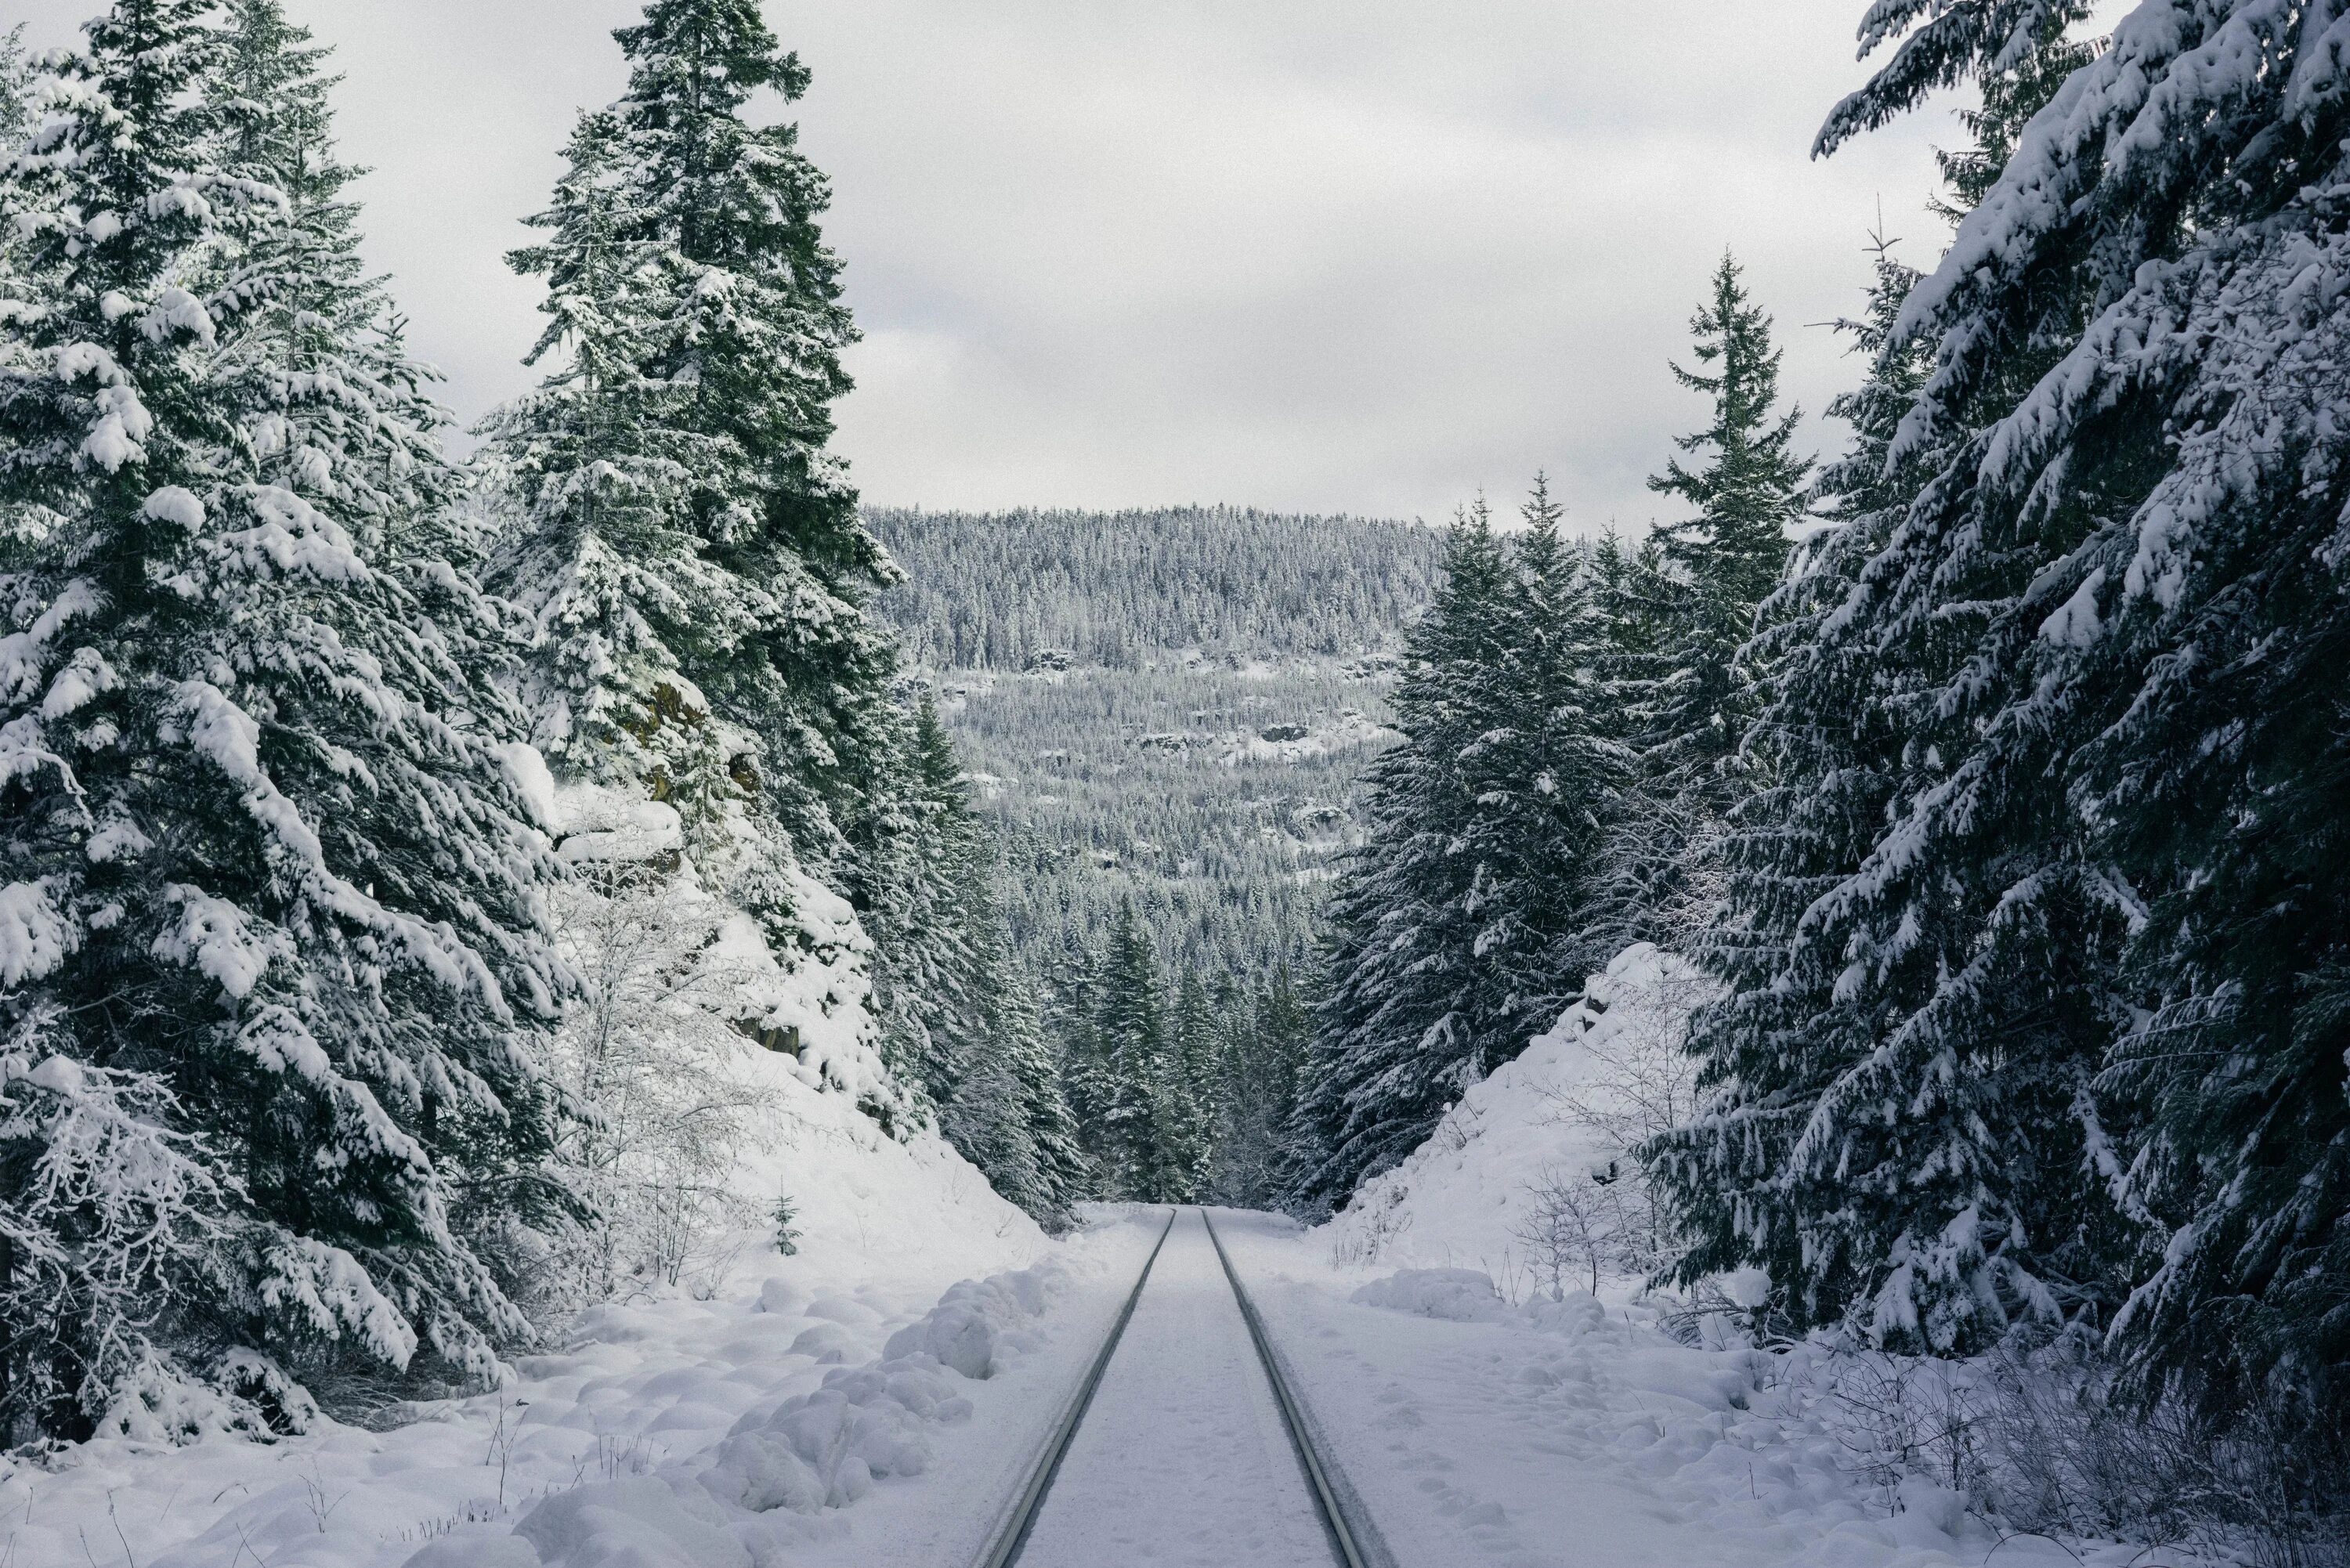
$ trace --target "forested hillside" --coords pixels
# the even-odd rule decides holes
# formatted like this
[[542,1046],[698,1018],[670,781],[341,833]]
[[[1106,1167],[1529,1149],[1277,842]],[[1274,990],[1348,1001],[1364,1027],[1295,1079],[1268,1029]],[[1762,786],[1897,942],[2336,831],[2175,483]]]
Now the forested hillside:
[[931,656],[917,678],[937,687],[941,710],[971,770],[977,801],[1002,830],[1008,872],[1004,906],[1020,947],[1044,971],[1098,945],[1123,904],[1133,903],[1166,961],[1186,970],[1245,978],[1307,961],[1334,854],[1351,840],[1353,781],[1368,754],[1387,739],[1385,701],[1404,627],[1426,603],[1443,546],[1440,532],[1415,524],[1280,515],[1222,508],[1140,513],[868,514],[908,579],[879,599],[910,650]]
[[[1149,1081],[1165,1143],[1133,1160],[1183,1168],[1166,1180],[1124,1181],[1131,1161],[1101,1145],[1099,1117],[1087,1119],[1101,1191],[1182,1195],[1203,1191],[1219,1159],[1238,1159],[1253,1172],[1226,1192],[1259,1198],[1261,1125],[1266,1097],[1232,1081],[1271,1050],[1280,1076],[1299,1041],[1284,1033],[1274,1050],[1255,1028],[1261,1015],[1290,1018],[1290,985],[1309,988],[1320,967],[1321,913],[1342,855],[1359,841],[1357,777],[1388,742],[1388,703],[1405,628],[1425,606],[1444,548],[1442,533],[1419,524],[1215,509],[1147,513],[868,514],[909,578],[878,600],[909,648],[959,659],[911,670],[909,682],[932,691],[969,771],[973,800],[1001,846],[1000,902],[1014,950],[1044,987],[1046,1030],[1067,1062],[1081,1113],[1101,1016],[1121,985],[1153,992],[1139,1063],[1099,1063],[1099,1083]],[[1203,1064],[1177,1061],[1176,1037],[1214,1037]],[[1112,958],[1131,924],[1126,970]]]
[[1390,645],[1406,619],[1429,600],[1438,553],[1429,530],[1414,524],[1347,517],[1303,516],[1217,507],[1121,512],[1023,511],[990,514],[872,509],[866,517],[908,576],[887,601],[912,659],[939,669],[1021,670],[1057,650],[1077,664],[1140,669],[1185,649],[1229,659],[1343,656]]

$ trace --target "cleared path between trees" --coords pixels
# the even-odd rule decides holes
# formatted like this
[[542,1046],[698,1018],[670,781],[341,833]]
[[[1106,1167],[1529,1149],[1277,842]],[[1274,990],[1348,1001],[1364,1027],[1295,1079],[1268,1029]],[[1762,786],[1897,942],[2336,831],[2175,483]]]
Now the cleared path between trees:
[[1080,1391],[996,1547],[981,1568],[1107,1568],[1136,1564],[1222,1568],[1306,1568],[1315,1564],[1378,1568],[1388,1560],[1345,1517],[1359,1511],[1337,1502],[1344,1487],[1315,1455],[1308,1420],[1284,1383],[1276,1357],[1200,1210],[1178,1211],[1111,1337],[1097,1385]]

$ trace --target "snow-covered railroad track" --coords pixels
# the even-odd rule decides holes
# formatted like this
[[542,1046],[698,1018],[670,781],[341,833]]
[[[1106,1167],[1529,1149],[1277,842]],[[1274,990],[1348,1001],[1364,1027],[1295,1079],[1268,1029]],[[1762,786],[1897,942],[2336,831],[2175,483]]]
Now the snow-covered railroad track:
[[1321,1561],[1347,1568],[1384,1568],[1391,1561],[1370,1536],[1353,1497],[1325,1457],[1282,1363],[1203,1210],[1174,1213],[1108,1337],[976,1568],[1097,1568],[1107,1563],[1198,1563],[1207,1568],[1289,1568]]

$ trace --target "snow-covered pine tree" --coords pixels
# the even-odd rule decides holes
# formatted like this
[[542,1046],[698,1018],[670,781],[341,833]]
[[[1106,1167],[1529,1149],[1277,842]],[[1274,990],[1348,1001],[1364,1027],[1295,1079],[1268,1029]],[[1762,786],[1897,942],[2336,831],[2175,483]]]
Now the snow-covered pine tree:
[[1003,867],[997,836],[972,808],[962,763],[927,692],[905,725],[894,756],[901,775],[875,790],[891,818],[865,857],[864,878],[876,893],[867,919],[877,942],[876,1007],[891,1065],[934,1101],[946,1138],[984,1172],[999,1192],[1049,1224],[1066,1223],[1071,1204],[1085,1195],[1088,1172],[1062,1085],[1062,1070],[1045,1038],[1035,991],[1012,946],[997,892]]
[[1523,512],[1527,529],[1507,548],[1493,538],[1481,509],[1456,533],[1444,590],[1413,634],[1395,708],[1405,740],[1369,770],[1368,833],[1336,891],[1332,980],[1301,1110],[1304,1142],[1325,1149],[1294,1199],[1309,1208],[1336,1201],[1415,1147],[1462,1088],[1516,1054],[1596,965],[1590,950],[1606,825],[1621,815],[1620,788],[1630,757],[1616,736],[1604,675],[1610,646],[1590,559],[1561,536],[1563,514],[1539,477]]
[[1050,1182],[1029,1124],[1014,1059],[1007,1054],[991,1052],[968,1063],[951,1096],[941,1109],[941,1130],[955,1148],[984,1173],[994,1191],[1043,1222],[1056,1216]]
[[1226,1035],[1220,1116],[1210,1186],[1217,1200],[1243,1208],[1268,1208],[1279,1201],[1289,1173],[1287,1136],[1297,1094],[1299,1077],[1312,1037],[1313,1016],[1287,965],[1282,964],[1254,995],[1243,995]]
[[894,1071],[941,1106],[955,1098],[962,1075],[983,1048],[991,1029],[986,1008],[992,976],[983,972],[987,928],[1000,920],[992,894],[998,854],[992,836],[972,807],[961,762],[927,691],[899,725],[884,755],[890,771],[874,783],[875,804],[859,878],[868,894],[862,918],[877,946],[874,999],[886,1057]]
[[457,476],[442,453],[436,433],[449,420],[430,396],[435,373],[411,358],[383,278],[369,275],[359,254],[359,209],[344,193],[359,172],[336,157],[328,95],[339,78],[324,74],[328,52],[285,16],[280,0],[230,0],[214,93],[220,107],[219,161],[231,174],[270,183],[286,198],[286,221],[265,226],[225,262],[252,302],[234,357],[253,380],[248,396],[279,401],[284,424],[261,432],[256,454],[271,482],[329,493],[363,545],[374,551],[447,543]]
[[1222,1053],[1223,1018],[1197,971],[1187,971],[1177,988],[1169,1019],[1166,1071],[1157,1091],[1156,1195],[1165,1201],[1197,1202],[1206,1189],[1220,1109],[1218,1064]]
[[[1692,1225],[1689,1272],[1735,1257],[1768,1267],[1799,1323],[1850,1317],[1885,1344],[1948,1352],[1977,1348],[2019,1317],[2110,1312],[2119,1228],[2100,1192],[2093,1156],[2105,1137],[2090,1081],[2119,1015],[2114,970],[2125,922],[2104,871],[2083,859],[2062,777],[2075,741],[2032,722],[1992,732],[2018,607],[2077,521],[1993,525],[1953,504],[1986,441],[2080,324],[2085,296],[2068,261],[2036,278],[2028,321],[1930,434],[1915,421],[1935,376],[1931,337],[1904,327],[1917,293],[1899,272],[1880,273],[1876,370],[1855,407],[1859,440],[1829,481],[1840,524],[1814,545],[1808,569],[1777,606],[1792,624],[1762,643],[1773,704],[1750,753],[1767,780],[1742,823],[1731,909],[1710,957],[1732,991],[1692,1032],[1707,1054],[1708,1117],[1658,1147],[1663,1174]],[[2011,57],[2005,34],[1965,68],[1990,75],[1975,152],[1950,161],[1957,202],[2057,79],[2036,52],[2061,49],[2073,7],[2038,7],[2030,47]],[[2018,765],[1987,791],[1976,770],[1999,753]]]
[[1491,1067],[1463,1004],[1475,953],[1471,898],[1475,867],[1455,850],[1474,801],[1462,786],[1458,758],[1493,725],[1470,701],[1482,674],[1505,659],[1511,565],[1481,503],[1458,521],[1448,542],[1444,580],[1432,606],[1410,631],[1393,704],[1402,738],[1365,772],[1365,842],[1344,865],[1330,904],[1329,990],[1321,1003],[1294,1127],[1294,1174],[1285,1201],[1299,1210],[1326,1211],[1345,1200],[1364,1177],[1396,1164],[1422,1140],[1463,1089]]
[[1060,950],[1044,966],[1042,1013],[1048,1038],[1058,1059],[1062,1091],[1075,1127],[1080,1157],[1089,1173],[1087,1196],[1104,1197],[1113,1191],[1117,1157],[1107,1135],[1109,1110],[1115,1099],[1115,1082],[1100,1030],[1102,959],[1074,929],[1065,929]]
[[1947,796],[1920,800],[1910,815],[1929,852],[1973,807],[2015,790],[2043,732],[2076,746],[2066,774],[2083,899],[2128,939],[2121,1031],[2098,1090],[2128,1116],[2123,1168],[2087,1116],[2078,1135],[2125,1215],[2156,1231],[2114,1333],[2148,1371],[2176,1375],[2220,1407],[2270,1378],[2324,1412],[2350,1397],[2350,1060],[2344,1053],[2350,888],[2344,879],[2350,764],[2339,674],[2350,642],[2350,435],[2343,416],[2350,376],[2350,22],[2336,5],[2172,0],[2139,5],[2023,129],[1997,182],[1904,310],[1898,337],[1939,341],[1939,357],[1896,449],[1963,429],[1971,392],[2005,368],[1985,335],[2016,331],[2064,286],[2092,306],[2078,337],[1997,427],[1970,441],[1911,511],[1916,524],[1955,524],[1945,572],[2024,539],[2039,560],[1981,638],[1968,677],[1984,728]]
[[1096,975],[1097,1049],[1106,1071],[1107,1094],[1097,1135],[1104,1189],[1108,1196],[1151,1201],[1165,1198],[1170,1171],[1170,1085],[1176,1074],[1159,969],[1149,932],[1130,903],[1122,907]]
[[[2350,1190],[2343,1059],[2329,971],[2345,932],[2334,852],[2342,810],[2338,698],[2324,671],[2342,645],[2343,199],[2346,83],[2334,7],[2148,0],[2022,124],[1996,179],[1893,325],[1887,357],[1929,344],[1934,364],[1892,441],[1887,471],[1916,462],[1929,474],[1821,628],[1910,682],[1890,819],[1860,867],[1819,889],[1778,983],[1804,997],[1770,1047],[1814,1082],[1762,1064],[1675,1151],[1686,1180],[1740,1188],[1722,1210],[1816,1315],[1856,1303],[1887,1338],[1963,1348],[2023,1311],[2104,1322],[2155,1371],[2225,1399],[2267,1374],[2335,1400],[2350,1343],[2337,1310]],[[1824,141],[1907,105],[1898,78],[1840,109]],[[1954,70],[2016,71],[2020,57],[1990,34]],[[1925,5],[1876,7],[1906,26]],[[2073,7],[2031,7],[2053,28]]]
[[18,23],[0,36],[0,145],[11,157],[23,149],[38,122],[33,98],[37,73],[23,42],[24,24]]
[[1613,692],[1604,672],[1612,650],[1588,558],[1563,536],[1564,514],[1540,474],[1521,511],[1525,528],[1512,539],[1501,607],[1502,658],[1461,673],[1476,691],[1469,704],[1486,726],[1456,753],[1459,785],[1470,801],[1455,855],[1474,868],[1469,900],[1471,984],[1464,1003],[1483,1059],[1478,1075],[1513,1056],[1554,1021],[1589,973],[1598,971],[1616,950],[1610,933],[1594,932],[1594,904],[1602,871],[1603,826],[1623,815],[1622,790],[1634,758],[1617,737]]
[[1074,1204],[1093,1192],[1094,1172],[1080,1146],[1077,1124],[1064,1093],[1059,1063],[1046,1036],[1034,982],[1021,969],[999,927],[991,928],[984,966],[990,980],[986,1044],[942,1115],[947,1135],[984,1171],[996,1189],[1052,1230],[1070,1224]]
[[1045,1028],[1035,981],[1016,964],[1006,948],[1006,979],[997,999],[998,1039],[1024,1102],[1027,1127],[1036,1151],[1039,1178],[1039,1204],[1030,1211],[1050,1229],[1058,1229],[1073,1221],[1074,1205],[1095,1192],[1097,1174],[1084,1150],[1078,1121],[1066,1093],[1062,1062]]
[[[775,42],[753,0],[650,0],[641,22],[614,34],[631,65],[627,95],[579,119],[550,209],[531,220],[547,237],[511,258],[518,271],[548,280],[547,327],[534,356],[559,359],[542,389],[496,414],[487,427],[520,517],[492,579],[533,612],[543,635],[528,692],[549,754],[576,774],[685,800],[690,829],[747,811],[781,824],[764,847],[844,881],[850,872],[849,839],[890,736],[886,684],[895,655],[861,602],[892,570],[860,521],[841,465],[827,452],[832,405],[849,387],[838,354],[855,337],[817,223],[828,193],[787,122],[754,128],[745,117],[764,91],[788,104],[805,90],[808,73]],[[789,898],[773,875],[742,885],[754,906]]]
[[1585,972],[1596,972],[1622,943],[1638,939],[1682,944],[1719,893],[1715,857],[1723,816],[1746,786],[1736,775],[1738,744],[1754,707],[1749,677],[1737,655],[1754,628],[1755,608],[1779,581],[1803,507],[1809,462],[1791,451],[1799,410],[1780,410],[1777,381],[1782,352],[1773,342],[1770,317],[1750,299],[1735,260],[1725,254],[1712,277],[1711,296],[1690,322],[1699,369],[1670,368],[1678,382],[1712,400],[1711,421],[1677,443],[1699,466],[1671,459],[1648,487],[1689,504],[1696,515],[1663,525],[1617,576],[1620,620],[1617,697],[1640,757],[1640,785],[1611,824],[1607,940],[1585,953]]
[[[230,41],[204,0],[126,0],[87,26],[83,48],[55,59],[44,124],[0,184],[6,217],[23,239],[23,293],[0,314],[0,504],[29,523],[5,551],[6,636],[0,638],[0,767],[13,833],[0,849],[0,1147],[6,1240],[0,1247],[1,1418],[13,1434],[172,1433],[205,1419],[289,1418],[304,1403],[286,1372],[485,1377],[528,1326],[471,1233],[466,1214],[485,1206],[515,1224],[556,1199],[537,1180],[553,1109],[529,1044],[562,981],[539,931],[536,884],[551,867],[494,753],[501,734],[449,636],[354,537],[369,524],[328,462],[280,464],[289,407],[317,394],[301,378],[336,352],[325,323],[305,351],[269,326],[294,270],[275,264],[300,205],[265,176],[229,166],[230,119],[215,86]],[[357,383],[333,392],[359,421],[401,425],[411,406]],[[228,1403],[190,1400],[193,1378],[212,1378]],[[372,450],[417,449],[404,431]]]

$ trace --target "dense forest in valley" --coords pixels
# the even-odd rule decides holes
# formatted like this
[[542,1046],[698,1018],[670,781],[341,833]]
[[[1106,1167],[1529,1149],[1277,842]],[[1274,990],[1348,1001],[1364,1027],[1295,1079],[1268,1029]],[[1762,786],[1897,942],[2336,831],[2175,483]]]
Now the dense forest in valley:
[[988,514],[871,509],[867,520],[907,576],[884,601],[913,660],[936,669],[1022,670],[1040,659],[1128,670],[1158,665],[1186,650],[1225,660],[1341,658],[1391,646],[1406,620],[1430,599],[1438,556],[1429,529],[1414,524],[1358,518],[1287,515],[1229,507],[1124,512],[1024,511]]
[[[1102,1193],[1268,1195],[1262,1092],[1244,1079],[1269,1051],[1284,1064],[1300,1045],[1292,1008],[1321,969],[1323,907],[1341,857],[1359,842],[1357,779],[1364,765],[1396,737],[1386,722],[1403,636],[1433,591],[1444,535],[1422,524],[1274,515],[1226,508],[1156,513],[869,514],[909,579],[878,599],[909,648],[972,660],[912,669],[906,683],[931,695],[968,769],[972,804],[999,846],[1000,905],[1013,948],[1042,987],[1046,1027],[1065,1062],[1098,1054],[1105,994],[1139,981],[1134,965],[1148,949],[1153,1004],[1169,1033],[1213,1034],[1213,1048],[1135,1047],[1143,1063],[1096,1063],[1090,1076],[1106,1083],[1142,1075],[1163,1123],[1189,1152],[1122,1156],[1100,1143],[1101,1119],[1083,1115]],[[1260,1038],[1259,1017],[1279,1019],[1277,1049]],[[1139,1162],[1160,1173],[1129,1186],[1121,1173]]]

